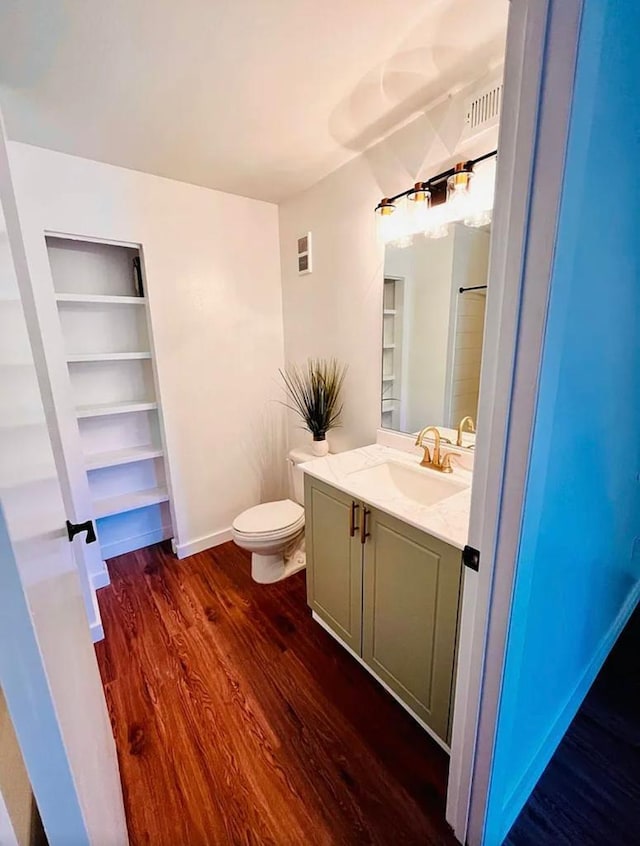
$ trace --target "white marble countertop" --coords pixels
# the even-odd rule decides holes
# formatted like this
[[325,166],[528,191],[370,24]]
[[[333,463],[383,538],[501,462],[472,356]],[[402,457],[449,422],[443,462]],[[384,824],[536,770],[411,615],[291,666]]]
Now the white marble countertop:
[[463,549],[467,542],[469,521],[471,481],[472,473],[457,466],[453,473],[444,477],[456,481],[462,486],[460,491],[431,505],[422,505],[392,490],[387,494],[382,492],[379,487],[371,490],[372,496],[367,496],[361,480],[356,476],[357,472],[387,462],[403,464],[434,477],[434,482],[444,476],[437,471],[419,467],[419,455],[376,444],[336,454],[331,454],[302,464],[301,468],[304,472],[405,522],[459,549]]

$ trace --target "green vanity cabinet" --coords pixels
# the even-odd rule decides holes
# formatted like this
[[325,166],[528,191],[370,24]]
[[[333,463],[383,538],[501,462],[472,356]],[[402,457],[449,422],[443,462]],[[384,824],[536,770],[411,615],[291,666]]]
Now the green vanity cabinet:
[[320,481],[306,475],[305,484],[307,570],[308,603],[314,611],[346,645],[359,655],[374,675],[388,686],[416,716],[447,744],[450,739],[453,686],[462,580],[461,554],[459,550]]
[[349,496],[332,487],[305,475],[305,524],[307,567],[307,598],[309,604],[320,618],[354,651],[360,655],[362,639],[362,549],[357,528],[360,509]]
[[450,731],[450,707],[452,696],[462,569],[460,551],[372,507],[366,517],[369,535],[364,546],[364,580],[362,657],[375,674],[391,688],[413,712],[448,744]]

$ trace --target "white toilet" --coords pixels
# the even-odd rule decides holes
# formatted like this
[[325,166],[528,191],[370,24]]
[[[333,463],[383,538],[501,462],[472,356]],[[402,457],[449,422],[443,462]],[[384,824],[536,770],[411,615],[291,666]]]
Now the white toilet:
[[283,579],[304,568],[306,564],[304,537],[304,474],[299,465],[317,457],[302,450],[291,450],[288,456],[290,491],[294,498],[260,504],[241,513],[232,523],[233,540],[240,547],[252,552],[252,578],[259,583],[272,583]]

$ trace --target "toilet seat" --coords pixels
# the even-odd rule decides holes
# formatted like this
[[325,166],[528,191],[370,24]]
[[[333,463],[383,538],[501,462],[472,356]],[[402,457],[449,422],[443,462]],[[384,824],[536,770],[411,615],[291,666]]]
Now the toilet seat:
[[289,499],[261,504],[248,509],[237,516],[232,525],[233,530],[239,538],[246,537],[255,540],[275,540],[295,534],[304,527],[304,510],[302,506]]

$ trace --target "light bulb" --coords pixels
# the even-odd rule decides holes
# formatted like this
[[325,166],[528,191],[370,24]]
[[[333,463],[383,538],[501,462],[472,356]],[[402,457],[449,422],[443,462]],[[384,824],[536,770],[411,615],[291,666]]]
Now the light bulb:
[[494,199],[496,164],[496,159],[494,158],[478,165],[474,171],[474,175],[469,194],[469,207],[464,218],[464,225],[476,228],[485,226],[491,223]]
[[427,226],[423,229],[425,237],[435,239],[447,237],[449,231],[446,210],[446,203],[442,203],[429,209],[429,217]]
[[471,210],[464,219],[464,223],[467,227],[478,228],[489,225],[492,220],[492,209],[485,209],[483,210]]
[[395,247],[404,248],[411,245],[412,241],[412,231],[410,214],[406,197],[396,202],[396,208],[393,214],[393,225],[390,231],[388,243],[392,243]]
[[454,174],[447,179],[447,219],[451,222],[462,220],[470,213],[470,186],[472,178],[472,173],[463,162],[456,165]]
[[408,194],[407,201],[408,227],[410,232],[414,234],[420,233],[425,231],[429,224],[429,220],[431,199],[431,193],[427,188],[425,183],[416,183],[413,191]]
[[413,242],[413,236],[410,234],[402,235],[391,242],[393,246],[403,249],[411,246]]
[[396,205],[387,198],[383,198],[376,208],[378,234],[382,243],[386,244],[393,240],[395,233],[397,222],[395,219],[396,213]]

